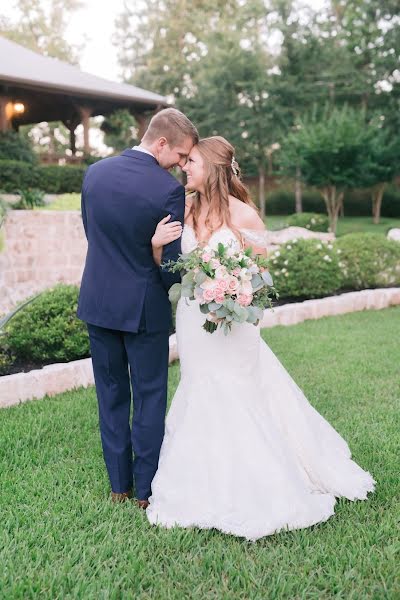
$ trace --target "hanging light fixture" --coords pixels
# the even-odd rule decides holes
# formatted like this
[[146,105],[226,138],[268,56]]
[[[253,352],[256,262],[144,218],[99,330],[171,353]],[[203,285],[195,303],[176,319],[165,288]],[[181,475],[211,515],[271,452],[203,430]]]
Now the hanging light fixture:
[[20,115],[24,113],[25,111],[25,105],[21,102],[15,102],[13,105],[13,111],[15,115]]

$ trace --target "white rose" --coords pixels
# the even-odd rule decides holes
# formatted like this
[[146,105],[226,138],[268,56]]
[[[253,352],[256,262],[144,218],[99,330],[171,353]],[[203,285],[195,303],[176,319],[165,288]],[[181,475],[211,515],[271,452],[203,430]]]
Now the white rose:
[[215,273],[215,277],[218,279],[222,279],[226,277],[227,275],[227,270],[225,266],[220,266],[216,268]]
[[243,281],[241,285],[240,290],[241,293],[250,295],[253,293],[253,289],[252,285],[250,281]]
[[252,274],[246,268],[242,268],[239,275],[242,280],[247,281],[251,279],[252,278]]

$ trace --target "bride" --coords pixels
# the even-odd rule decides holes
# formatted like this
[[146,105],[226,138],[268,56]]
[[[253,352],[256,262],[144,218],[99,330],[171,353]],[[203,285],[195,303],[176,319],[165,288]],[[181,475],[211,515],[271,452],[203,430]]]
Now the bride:
[[[181,368],[181,379],[166,420],[166,432],[147,510],[149,522],[167,527],[171,526],[210,528],[252,540],[286,529],[304,528],[326,520],[334,513],[335,498],[364,499],[374,488],[373,478],[353,461],[347,443],[310,404],[282,365],[260,336],[260,328],[250,324],[235,324],[226,337],[221,328],[211,335],[202,328],[204,319],[197,302],[181,299],[177,306],[176,329]],[[240,180],[233,148],[224,138],[217,136],[201,140],[192,150],[184,170],[187,174],[187,188],[195,192],[187,201],[181,251],[187,253],[200,244],[216,249],[218,243],[251,246],[256,253],[265,253],[265,227]],[[152,241],[155,259],[160,261],[160,247],[180,235],[180,228],[164,219],[158,226]]]

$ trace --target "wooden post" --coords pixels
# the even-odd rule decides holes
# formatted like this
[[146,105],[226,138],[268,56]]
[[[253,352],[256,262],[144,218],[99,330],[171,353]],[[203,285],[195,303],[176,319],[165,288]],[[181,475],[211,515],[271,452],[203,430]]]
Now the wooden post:
[[0,132],[8,131],[11,127],[11,117],[9,109],[10,99],[5,96],[0,96]]
[[63,124],[66,126],[69,131],[70,144],[70,148],[73,156],[75,156],[76,152],[76,137],[75,132],[76,128],[79,124],[79,118],[77,117],[73,117],[68,119],[63,120]]
[[78,109],[81,120],[83,127],[84,139],[83,150],[84,154],[89,154],[90,152],[89,135],[89,131],[90,117],[92,113],[92,109],[87,107],[79,106]]

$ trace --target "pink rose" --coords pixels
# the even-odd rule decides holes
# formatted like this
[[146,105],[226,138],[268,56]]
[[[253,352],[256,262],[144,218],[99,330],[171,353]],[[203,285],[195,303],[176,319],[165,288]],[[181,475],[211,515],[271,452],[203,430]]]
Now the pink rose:
[[241,268],[240,267],[236,267],[232,272],[235,277],[236,277],[240,274],[241,270]]
[[206,263],[208,263],[211,259],[211,255],[206,252],[202,254],[202,261]]
[[228,283],[227,281],[223,279],[219,279],[216,283],[216,286],[219,291],[224,292],[228,289]]
[[213,301],[215,297],[215,291],[212,289],[205,289],[203,293],[203,298],[206,303]]
[[238,298],[237,299],[238,303],[242,306],[248,306],[251,304],[252,300],[252,295],[248,294],[239,294]]
[[222,293],[217,292],[216,296],[215,297],[215,301],[220,304],[222,304],[223,303],[225,299],[225,295]]
[[211,258],[210,264],[211,268],[216,269],[219,267],[220,267],[220,261],[217,259],[213,258],[212,260]]
[[231,277],[228,284],[228,288],[229,292],[233,293],[234,292],[237,290],[239,283],[239,281],[235,278],[237,277]]

